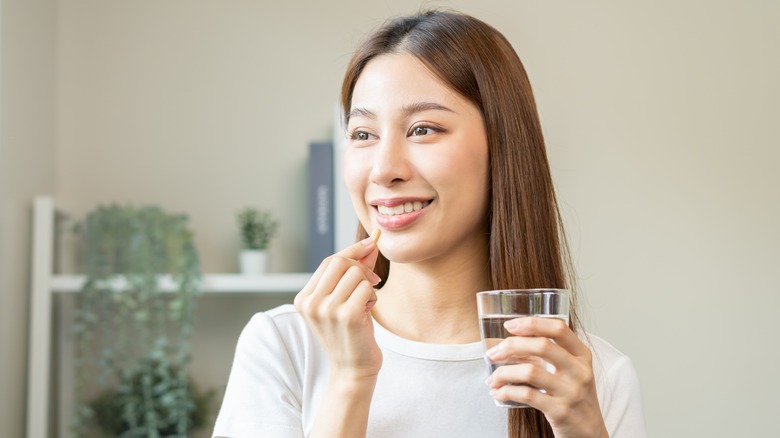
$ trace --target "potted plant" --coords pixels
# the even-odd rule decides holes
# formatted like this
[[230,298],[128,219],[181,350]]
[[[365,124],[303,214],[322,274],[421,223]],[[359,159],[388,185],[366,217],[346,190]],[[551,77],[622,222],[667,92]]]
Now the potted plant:
[[267,251],[270,241],[276,234],[278,227],[278,222],[274,219],[269,211],[263,211],[250,207],[246,207],[238,212],[237,216],[240,232],[242,248],[240,255],[240,270],[242,274],[261,274],[268,271],[268,258]]
[[[77,339],[76,370],[77,407],[72,426],[74,436],[89,436],[87,432],[93,425],[112,436],[137,437],[187,436],[204,420],[198,410],[211,396],[197,394],[186,373],[190,359],[190,339],[193,326],[193,314],[201,278],[198,258],[185,216],[167,214],[157,207],[134,208],[113,205],[99,207],[90,213],[79,227],[86,281],[78,297],[74,331]],[[161,292],[161,277],[166,288],[172,289],[171,293]]]
[[[121,382],[117,388],[109,388],[100,393],[89,402],[89,408],[93,411],[94,421],[102,432],[106,433],[113,437],[126,436],[128,431],[133,430],[133,425],[144,424],[146,414],[144,410],[132,409],[132,417],[128,421],[128,415],[118,415],[126,410],[129,405],[142,406],[145,398],[144,392],[145,364],[141,365],[135,372],[128,375],[126,381]],[[165,402],[163,398],[171,388],[172,376],[178,374],[177,370],[169,368],[170,363],[153,361],[148,364],[152,371],[152,387],[158,389],[159,396],[157,401],[156,416],[163,419],[171,418],[174,413],[173,405]],[[206,424],[209,411],[209,406],[214,396],[214,391],[199,392],[192,381],[188,381],[186,389],[190,405],[187,422],[190,430],[197,430]],[[155,429],[162,437],[181,436],[177,431],[178,421],[161,421]]]

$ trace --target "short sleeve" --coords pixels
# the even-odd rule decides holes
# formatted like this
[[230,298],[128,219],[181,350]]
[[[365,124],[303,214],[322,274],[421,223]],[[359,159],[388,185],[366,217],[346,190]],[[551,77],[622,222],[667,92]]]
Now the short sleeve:
[[602,391],[600,395],[602,412],[607,429],[611,438],[646,438],[646,433],[640,387],[638,376],[631,360],[627,356],[622,356],[614,362],[608,370],[604,372]]
[[257,313],[247,324],[238,339],[233,363],[224,398],[216,421],[213,437],[241,438],[258,437],[277,438],[295,438],[304,436],[301,418],[301,387],[292,356],[272,318],[265,313]]

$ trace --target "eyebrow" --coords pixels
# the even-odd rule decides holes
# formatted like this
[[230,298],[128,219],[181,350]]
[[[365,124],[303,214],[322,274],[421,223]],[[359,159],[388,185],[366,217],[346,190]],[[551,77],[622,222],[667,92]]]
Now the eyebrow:
[[[451,109],[435,102],[416,102],[408,105],[404,105],[402,109],[402,113],[404,117],[408,117],[416,113],[425,111],[436,110],[450,112],[455,112]],[[363,116],[372,119],[376,119],[376,114],[373,112],[365,108],[353,108],[347,116],[347,124],[351,118],[355,116]]]

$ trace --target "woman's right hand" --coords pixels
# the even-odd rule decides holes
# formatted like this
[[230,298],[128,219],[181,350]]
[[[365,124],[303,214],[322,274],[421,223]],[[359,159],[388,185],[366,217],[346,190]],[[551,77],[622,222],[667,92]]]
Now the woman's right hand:
[[366,379],[375,379],[382,365],[382,355],[374,337],[373,324],[370,311],[376,301],[376,296],[373,286],[379,283],[380,278],[372,271],[378,256],[378,250],[374,237],[369,237],[325,259],[320,265],[307,284],[295,297],[294,304],[298,312],[302,315],[321,343],[329,358],[331,377],[360,381]]

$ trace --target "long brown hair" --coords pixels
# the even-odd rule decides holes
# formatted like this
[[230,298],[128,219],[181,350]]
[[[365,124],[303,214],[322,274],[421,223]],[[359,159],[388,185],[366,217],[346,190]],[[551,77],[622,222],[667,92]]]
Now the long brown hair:
[[[397,18],[388,22],[370,36],[358,49],[347,68],[342,88],[341,101],[345,120],[350,112],[353,89],[366,64],[375,57],[384,54],[405,52],[413,54],[444,82],[479,108],[483,117],[489,150],[490,206],[487,220],[491,285],[493,289],[547,287],[574,289],[573,275],[549,167],[540,123],[530,83],[520,59],[506,38],[491,26],[473,17],[455,12],[427,11],[411,16]],[[554,437],[549,424],[541,412],[533,409],[509,409],[509,434],[511,438]],[[380,254],[374,271],[385,280],[390,270],[389,261]],[[570,318],[573,330],[579,323],[573,309]],[[359,226],[358,239],[367,237],[366,230]]]

